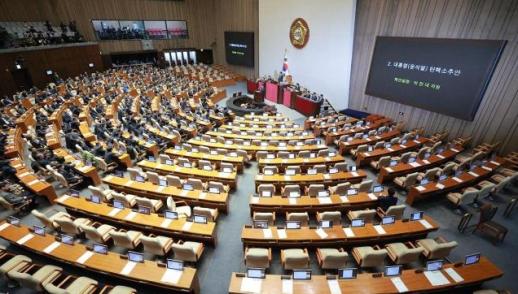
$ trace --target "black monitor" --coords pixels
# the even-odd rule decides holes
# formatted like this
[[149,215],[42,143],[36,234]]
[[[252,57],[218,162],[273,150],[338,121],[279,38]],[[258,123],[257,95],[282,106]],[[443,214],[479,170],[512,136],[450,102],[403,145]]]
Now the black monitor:
[[400,265],[394,265],[392,266],[386,266],[384,271],[384,275],[388,277],[398,276],[401,274],[402,266]]
[[355,279],[357,275],[357,268],[341,268],[343,269],[338,269],[338,278],[341,279]]
[[299,221],[286,221],[286,228],[289,229],[300,229],[301,227],[301,222]]
[[292,278],[293,276],[293,280],[311,280],[311,270],[301,269],[295,269],[294,268]]
[[132,251],[128,251],[128,260],[133,262],[142,263],[144,262],[144,257],[142,253]]
[[182,271],[184,267],[184,265],[183,261],[174,259],[167,259],[166,267],[169,269]]
[[33,228],[33,232],[38,235],[43,236],[45,236],[45,227],[41,226],[34,225]]
[[384,225],[388,225],[396,223],[395,222],[395,218],[396,220],[395,216],[391,215],[387,215],[389,216],[384,216],[382,219],[382,220],[381,224]]
[[266,275],[265,270],[264,268],[248,268],[247,271],[247,277],[249,278],[264,279]]
[[108,250],[107,246],[103,244],[99,244],[95,243],[92,248],[95,253],[102,254],[106,255],[108,252]]
[[444,262],[442,259],[438,259],[440,260],[436,260],[428,261],[426,264],[426,270],[429,271],[436,271],[442,269]]
[[415,221],[423,219],[424,213],[423,211],[421,211],[412,213],[411,214],[410,220]]
[[175,211],[165,210],[164,215],[165,218],[168,219],[178,219],[178,213]]
[[473,253],[475,254],[470,254],[465,256],[465,259],[464,264],[467,265],[475,264],[479,262],[481,254],[479,253]]
[[208,221],[206,216],[200,215],[194,215],[193,218],[193,222],[198,223],[206,224],[207,222]]
[[74,237],[70,235],[65,234],[61,234],[60,237],[61,242],[65,244],[72,245],[74,244]]
[[363,227],[365,224],[364,219],[360,218],[356,218],[358,219],[353,219],[351,222],[351,227]]
[[268,221],[264,220],[254,220],[253,223],[254,228],[265,229],[269,228],[268,227]]
[[124,204],[119,200],[113,200],[113,207],[114,207],[118,209],[124,209]]

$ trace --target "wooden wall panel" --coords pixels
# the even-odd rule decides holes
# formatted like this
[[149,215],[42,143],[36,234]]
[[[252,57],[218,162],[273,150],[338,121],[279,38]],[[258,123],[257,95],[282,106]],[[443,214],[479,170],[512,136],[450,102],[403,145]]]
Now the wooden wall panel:
[[[518,1],[514,0],[382,0],[360,0],[357,5],[353,58],[349,104],[349,108],[387,115],[398,120],[406,120],[408,128],[423,127],[429,132],[449,130],[450,138],[473,135],[475,145],[481,142],[502,142],[500,150],[504,153],[518,149]],[[479,39],[504,39],[508,42],[483,99],[474,121],[469,122],[364,94],[376,36],[388,36]],[[398,115],[403,112],[403,116]]]

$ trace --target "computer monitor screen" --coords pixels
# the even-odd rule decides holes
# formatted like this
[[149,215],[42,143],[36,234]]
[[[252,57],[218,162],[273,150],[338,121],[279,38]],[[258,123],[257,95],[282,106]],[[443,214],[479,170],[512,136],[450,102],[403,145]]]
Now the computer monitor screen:
[[267,175],[273,175],[274,174],[273,170],[264,170],[264,174]]
[[196,223],[200,223],[205,224],[207,223],[207,218],[206,216],[198,215],[194,215],[193,217],[193,221]]
[[271,191],[262,191],[261,194],[262,197],[272,197],[272,195]]
[[424,158],[427,159],[431,156],[431,153],[430,152],[426,152],[424,155]]
[[447,179],[447,175],[440,175],[439,179],[438,179],[440,182],[446,180]]
[[393,266],[386,266],[385,269],[384,273],[386,277],[395,276],[399,276],[401,273],[401,268],[403,268],[399,265],[395,265]]
[[90,197],[90,201],[98,204],[101,203],[100,197],[96,195],[91,195]]
[[53,71],[51,70],[46,70],[46,74],[48,75],[52,75],[53,73]]
[[165,162],[165,164],[169,165],[173,165],[173,161],[169,159],[166,159]]
[[17,218],[12,216],[9,216],[7,219],[8,223],[12,225],[19,226],[20,222],[20,219]]
[[441,269],[443,265],[444,261],[442,260],[434,260],[432,261],[428,261],[426,264],[426,270],[429,271],[436,271]]
[[344,268],[342,269],[338,269],[338,278],[341,279],[355,279],[357,275],[357,268]]
[[155,157],[153,156],[149,156],[148,159],[148,161],[150,161],[154,162],[155,161]]
[[115,171],[115,176],[120,177],[120,178],[124,177],[124,175],[122,171]]
[[424,212],[422,211],[417,212],[411,213],[411,215],[410,219],[413,221],[421,220],[423,218]]
[[385,148],[390,148],[392,145],[390,143],[386,143],[385,146]]
[[268,159],[274,159],[275,157],[275,155],[273,154],[267,154],[266,157]]
[[144,177],[143,177],[139,175],[138,174],[135,178],[135,181],[140,182],[144,182]]
[[165,210],[164,215],[165,218],[168,219],[178,219],[178,213],[175,211]]
[[79,191],[71,189],[70,191],[71,195],[72,196],[77,198],[78,196],[79,198]]
[[209,165],[204,165],[203,168],[203,170],[207,171],[211,171],[212,169],[213,168]]
[[429,180],[426,178],[425,178],[421,180],[420,185],[423,186],[429,183]]
[[61,234],[60,238],[62,243],[70,245],[73,245],[74,243],[74,237],[70,235],[65,234]]
[[192,191],[193,190],[193,186],[190,184],[184,184],[183,187],[184,190]]
[[379,193],[383,191],[384,187],[383,189],[383,186],[379,185],[375,185],[373,188],[373,192],[375,193]]
[[395,160],[391,160],[389,166],[392,166],[390,167],[397,165],[397,161]]
[[[310,158],[315,158],[316,156],[316,154],[314,153],[310,153],[310,157],[309,155]],[[299,146],[304,144],[302,142],[298,142],[297,145],[299,145]]]
[[467,265],[475,264],[479,262],[480,258],[480,253],[476,253],[468,255],[465,256],[465,260],[464,264]]
[[327,197],[329,196],[329,192],[325,190],[323,191],[319,191],[317,195],[319,197]]
[[247,271],[247,277],[250,278],[254,278],[261,279],[265,278],[265,269],[261,268],[248,268]]
[[359,219],[353,219],[351,222],[351,226],[354,227],[362,227],[366,224],[365,223],[364,221],[365,220],[357,218]]
[[298,191],[290,191],[289,193],[289,197],[292,198],[299,198],[300,196],[300,192]]
[[349,165],[351,166],[348,166],[350,172],[355,172],[357,169],[358,168],[354,165]]
[[285,174],[289,176],[297,174],[295,173],[297,172],[293,169],[287,169],[285,173]]
[[288,156],[289,159],[294,159],[295,157],[296,156],[292,153],[291,152]]
[[317,170],[315,169],[308,169],[307,172],[308,175],[313,175],[317,174]]
[[133,261],[131,262],[136,262],[140,263],[144,262],[144,258],[142,253],[140,253],[132,251],[128,251],[128,260]]
[[302,224],[298,221],[286,221],[286,228],[289,229],[300,229],[301,225]]
[[191,163],[189,162],[185,162],[184,164],[183,162],[183,167],[190,168],[191,167]]
[[159,179],[159,186],[166,187],[167,185],[167,180],[163,179]]
[[167,259],[167,261],[166,265],[168,269],[177,270],[178,270],[182,271],[184,266],[184,265],[183,261],[179,260],[171,259]]
[[106,245],[100,244],[93,244],[93,250],[95,253],[102,254],[106,254],[108,253],[108,249]]
[[328,156],[331,157],[333,157],[337,154],[334,152],[329,152]]
[[265,229],[269,228],[268,227],[268,221],[262,220],[256,220],[252,222],[254,223],[253,224],[254,228]]
[[338,169],[336,168],[330,168],[329,170],[329,174],[333,174],[338,173]]
[[[402,145],[406,144],[407,142],[407,140],[403,140],[399,143]],[[415,161],[415,158],[414,159]]]
[[348,196],[355,195],[358,193],[357,189],[349,189],[348,188],[347,193]]
[[35,234],[43,236],[45,236],[45,228],[41,226],[35,226],[37,225],[33,226],[33,230]]
[[382,225],[387,225],[396,223],[395,222],[395,216],[384,216],[382,219]]
[[124,207],[124,204],[119,200],[113,200],[113,204],[114,208],[121,209],[125,208]]
[[324,220],[319,222],[319,227],[324,228],[331,228],[333,225],[332,221],[326,220]]
[[410,163],[412,163],[416,161],[416,158],[414,157],[410,157],[408,161]]
[[311,280],[311,270],[293,270],[293,280]]
[[150,207],[139,205],[138,208],[138,212],[142,214],[150,214],[151,212],[151,211]]
[[286,147],[286,143],[285,142],[281,142],[277,145],[280,147]]

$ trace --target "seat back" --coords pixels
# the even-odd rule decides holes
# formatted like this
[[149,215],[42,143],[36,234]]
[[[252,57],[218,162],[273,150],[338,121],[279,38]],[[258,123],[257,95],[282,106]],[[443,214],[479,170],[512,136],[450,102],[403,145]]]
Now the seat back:
[[441,243],[437,243],[437,244],[433,250],[429,254],[428,258],[431,259],[441,259],[447,257],[456,246],[458,245],[456,241],[451,241],[449,242]]
[[261,159],[265,159],[267,156],[268,152],[266,151],[257,151],[255,155],[256,155],[257,160]]
[[363,145],[358,146],[356,150],[356,154],[357,153],[367,152],[368,150],[368,145],[366,144],[361,144]]
[[197,190],[203,190],[204,188],[203,182],[199,179],[192,178],[188,178],[186,183],[192,185],[193,188]]
[[299,157],[304,158],[309,158],[311,153],[309,150],[302,150],[304,151],[300,151],[298,154]]
[[158,173],[154,172],[147,171],[146,173],[148,180],[149,181],[154,184],[157,185],[159,184],[159,177]]
[[218,189],[220,193],[222,193],[226,192],[227,188],[226,190],[225,185],[220,182],[210,181],[209,180],[208,186],[208,190],[210,190],[212,188]]
[[301,173],[301,169],[300,166],[290,166],[286,167],[286,174],[288,170],[293,171],[294,171],[295,174],[299,174]]
[[313,167],[317,172],[318,173],[325,173],[327,172],[327,168],[326,165],[320,164],[321,165],[316,165]]
[[183,157],[178,157],[176,160],[176,164],[183,167],[186,165],[192,166],[191,162],[187,159]]
[[363,256],[361,264],[361,267],[376,267],[381,266],[384,264],[387,254],[387,250],[385,249],[381,249],[379,250],[372,250]]
[[326,190],[324,185],[322,184],[311,184],[308,189],[308,196],[312,197],[316,197],[320,191],[324,191]]
[[389,207],[385,213],[385,215],[393,215],[398,220],[402,219],[406,206],[407,205],[402,204],[400,205],[393,205]]
[[301,213],[295,212],[297,213],[288,213],[287,216],[286,220],[289,221],[299,221],[302,227],[303,226],[308,226],[309,220],[309,216],[307,212],[303,212]]
[[182,183],[181,179],[177,176],[171,175],[167,175],[166,177],[167,185],[175,187],[180,188],[182,187]]
[[215,220],[215,214],[213,209],[196,206],[196,207],[193,208],[193,214],[196,215],[201,215],[206,217],[209,222],[214,222]]
[[56,218],[55,221],[57,223],[60,230],[61,231],[67,234],[73,235],[77,235],[81,233],[81,230],[78,225],[75,224],[72,220],[67,217],[59,217],[61,218]]
[[159,157],[159,161],[161,164],[165,164],[167,160],[170,160],[170,157],[168,155],[164,154],[160,154]]
[[121,247],[129,249],[134,249],[134,245],[128,233],[124,231],[110,231],[109,233],[113,241],[115,246]]
[[351,186],[352,185],[348,182],[344,182],[346,183],[340,183],[333,187],[332,188],[334,194],[342,195],[346,195],[348,189],[349,190]]
[[458,165],[454,162],[450,162],[446,164],[442,170],[442,174],[445,175],[450,175],[456,167]]
[[430,148],[428,147],[424,147],[420,149],[417,153],[417,158],[422,159],[423,159],[425,154],[428,152],[430,152]]
[[245,254],[245,263],[247,267],[252,268],[268,268],[269,266],[269,255],[262,252],[264,251],[260,249],[256,250],[255,248],[249,248]]
[[371,188],[373,184],[373,181],[371,180],[363,180],[359,185],[358,191],[361,192],[366,192],[370,191]]
[[418,173],[416,172],[417,173],[412,173],[406,176],[404,183],[404,188],[412,186],[416,184],[417,180]]
[[265,174],[268,172],[266,171],[270,171],[274,174],[277,174],[278,172],[278,168],[275,166],[265,166],[263,169],[263,174]]
[[144,234],[141,238],[141,241],[144,247],[144,252],[149,253],[156,255],[164,255],[166,250],[167,250],[160,241],[158,237],[144,236]]
[[181,260],[189,262],[196,262],[197,258],[196,254],[191,246],[183,244],[175,243],[172,246],[172,248],[174,253],[175,259]]
[[379,159],[377,164],[377,168],[380,169],[389,165],[391,160],[391,157],[389,156],[384,156]]
[[264,191],[268,191],[272,194],[270,195],[275,195],[276,189],[274,185],[272,184],[260,184],[257,189],[259,195],[262,195],[262,192]]
[[132,203],[130,203],[127,197],[121,193],[116,192],[112,192],[111,196],[112,195],[114,199],[122,203],[125,208],[130,208],[132,207]]
[[348,164],[345,162],[338,162],[334,164],[334,169],[335,167],[338,171],[342,172],[346,172],[348,168]]
[[127,168],[128,173],[129,171],[130,178],[131,180],[135,180],[137,175],[141,174],[140,173],[140,170],[139,170],[135,168]]
[[341,223],[342,216],[340,211],[328,211],[320,213],[320,220],[328,221],[332,221],[333,223],[333,225],[340,225]]
[[329,154],[329,150],[325,149],[321,150],[319,150],[317,154],[317,157],[327,157]]
[[104,243],[103,236],[101,235],[97,229],[92,226],[88,225],[80,225],[81,228],[85,234],[85,237],[88,239],[98,243]]
[[275,221],[275,214],[270,212],[257,212],[253,214],[253,220],[259,220],[268,221],[268,223],[269,225],[273,225]]
[[49,228],[54,228],[53,222],[44,214],[39,211],[34,209],[34,210],[31,211],[31,214],[35,216],[43,225]]
[[221,162],[223,163],[220,163],[220,170],[222,171],[228,169],[229,169],[233,172],[235,170],[233,164],[225,162]]
[[491,194],[496,185],[492,183],[488,183],[484,185],[483,186],[479,191],[479,197],[484,198],[490,194]]
[[301,194],[301,190],[299,185],[286,185],[284,188],[283,192],[283,196],[287,197],[289,196],[291,192],[298,192],[300,196]]
[[400,158],[400,161],[405,163],[409,163],[408,162],[411,156],[412,152],[405,152],[407,153],[403,153]]

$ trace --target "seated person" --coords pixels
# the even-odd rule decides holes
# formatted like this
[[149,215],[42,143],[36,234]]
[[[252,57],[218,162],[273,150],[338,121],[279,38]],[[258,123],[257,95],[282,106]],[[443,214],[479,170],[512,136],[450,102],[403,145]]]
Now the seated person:
[[396,205],[398,200],[396,196],[395,198],[395,189],[391,187],[388,190],[388,196],[378,198],[378,207],[382,208],[384,210],[382,211],[386,211],[390,206]]

